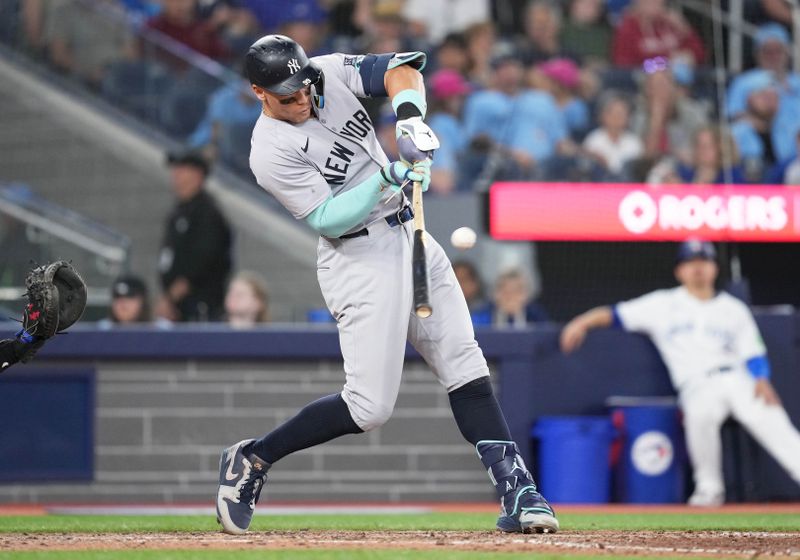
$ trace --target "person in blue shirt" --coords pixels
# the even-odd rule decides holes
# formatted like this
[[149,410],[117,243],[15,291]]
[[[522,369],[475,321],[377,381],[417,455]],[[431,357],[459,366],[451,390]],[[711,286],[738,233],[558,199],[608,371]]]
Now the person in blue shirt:
[[544,308],[533,299],[534,291],[528,275],[518,268],[512,268],[500,274],[495,281],[493,301],[484,308],[475,310],[475,314],[479,317],[490,316],[493,326],[507,328],[524,328],[534,323],[540,323],[549,321],[549,317]]
[[576,140],[580,140],[588,131],[591,119],[589,108],[586,102],[576,93],[580,82],[580,69],[575,62],[567,58],[554,58],[535,67],[531,73],[533,77],[531,85],[537,89],[542,89],[552,95],[564,117],[565,122],[570,135]]
[[783,26],[777,23],[769,23],[759,27],[754,39],[757,67],[742,73],[733,80],[728,88],[726,108],[726,113],[729,118],[735,118],[746,112],[751,80],[760,75],[770,75],[782,102],[791,102],[800,103],[800,75],[790,70],[790,58],[791,40],[789,34]]
[[746,111],[731,126],[731,131],[744,164],[748,181],[760,181],[765,170],[777,162],[790,158],[795,152],[795,137],[800,128],[800,102],[782,101],[779,93],[771,74],[765,73],[750,74],[742,88],[747,100]]
[[766,184],[780,184],[797,186],[800,185],[800,129],[796,136],[796,152],[790,157],[778,163],[769,170],[765,178]]
[[445,194],[459,189],[458,179],[459,159],[467,144],[461,117],[465,96],[471,91],[471,87],[459,73],[453,70],[443,69],[432,75],[429,81],[429,90],[431,94],[431,102],[429,106],[428,123],[440,141],[440,147],[437,151],[431,167],[431,192]]
[[236,79],[226,84],[213,93],[210,99],[204,116],[202,120],[188,139],[188,145],[193,148],[200,149],[209,156],[220,156],[224,159],[232,157],[238,152],[237,145],[229,145],[237,135],[237,130],[245,130],[247,137],[241,141],[249,140],[249,132],[261,113],[261,106],[258,100],[252,93],[248,84],[243,81]]
[[475,264],[467,260],[457,260],[452,263],[452,267],[463,293],[469,309],[473,325],[492,325],[492,310],[485,297],[484,285],[479,272]]
[[732,138],[728,135],[723,133],[717,127],[707,126],[699,129],[695,132],[692,152],[693,160],[691,164],[679,163],[676,167],[676,173],[681,182],[708,185],[731,184],[742,184],[747,182],[745,174],[740,164],[740,159]]
[[471,140],[484,137],[509,151],[512,157],[524,173],[530,174],[535,166],[557,154],[568,135],[565,120],[554,99],[549,93],[533,90],[526,90],[522,88],[523,67],[520,61],[512,55],[506,55],[493,61],[493,77],[491,81],[493,88],[474,93],[469,97],[465,106],[464,115],[466,137]]

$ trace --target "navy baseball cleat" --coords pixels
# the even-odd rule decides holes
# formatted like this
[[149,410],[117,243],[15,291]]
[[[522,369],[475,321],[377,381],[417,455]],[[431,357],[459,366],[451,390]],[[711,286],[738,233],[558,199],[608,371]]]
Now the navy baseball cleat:
[[555,533],[560,527],[553,510],[545,499],[538,491],[535,483],[523,460],[515,443],[510,441],[496,441],[486,440],[477,443],[476,448],[479,456],[487,471],[500,499],[501,505],[501,513],[496,526],[504,532],[536,533]]
[[219,486],[216,499],[217,521],[222,525],[224,532],[231,534],[242,534],[246,532],[251,522],[255,507],[267,478],[266,474],[271,465],[253,454],[246,456],[242,451],[245,446],[255,441],[253,438],[241,441],[221,453],[220,466]]

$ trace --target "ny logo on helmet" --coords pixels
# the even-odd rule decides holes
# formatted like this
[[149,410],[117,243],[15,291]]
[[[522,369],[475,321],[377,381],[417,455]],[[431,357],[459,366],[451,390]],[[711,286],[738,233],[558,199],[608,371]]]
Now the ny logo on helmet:
[[287,64],[288,67],[292,74],[293,74],[300,70],[300,66],[297,60],[298,59],[292,58]]

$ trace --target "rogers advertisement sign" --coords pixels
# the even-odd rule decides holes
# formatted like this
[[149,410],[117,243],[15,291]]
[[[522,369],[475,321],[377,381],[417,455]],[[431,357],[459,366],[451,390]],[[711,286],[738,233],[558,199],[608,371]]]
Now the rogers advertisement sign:
[[713,186],[685,185],[655,186],[635,184],[517,183],[494,183],[489,190],[489,224],[492,237],[503,240],[660,241],[677,241],[692,237],[716,241],[800,241],[800,190],[777,186]]

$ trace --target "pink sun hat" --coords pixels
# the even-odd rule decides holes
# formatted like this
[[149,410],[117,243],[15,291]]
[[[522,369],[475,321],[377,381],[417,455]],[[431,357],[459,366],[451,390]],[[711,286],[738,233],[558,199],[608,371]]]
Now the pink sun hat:
[[536,67],[539,72],[557,82],[564,87],[571,89],[578,85],[580,77],[580,70],[575,62],[567,58],[555,58],[540,64]]
[[472,88],[462,76],[458,72],[448,69],[443,69],[434,73],[430,80],[430,85],[433,96],[439,99],[445,99],[453,96],[464,95],[471,92]]

